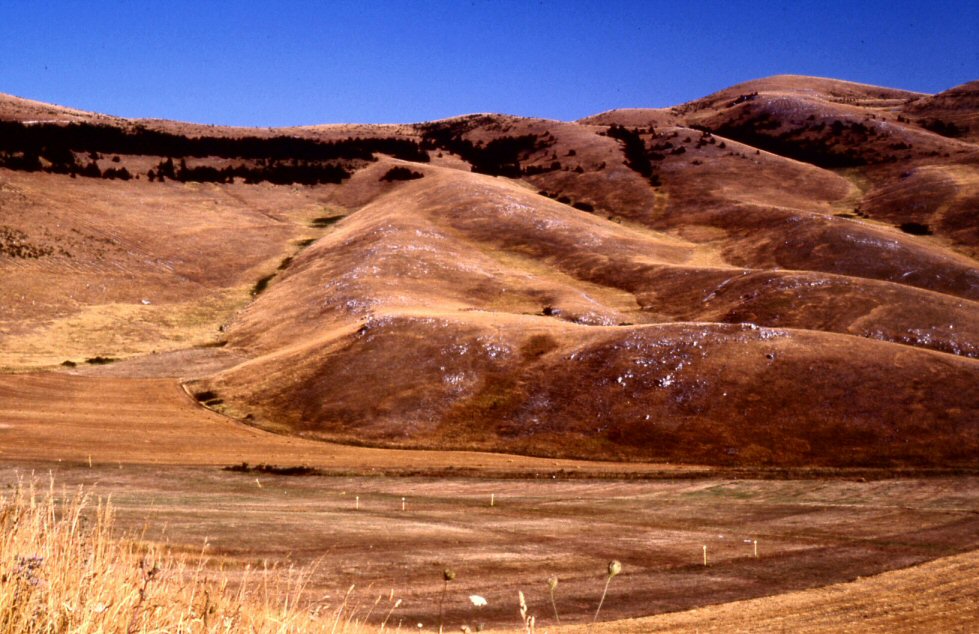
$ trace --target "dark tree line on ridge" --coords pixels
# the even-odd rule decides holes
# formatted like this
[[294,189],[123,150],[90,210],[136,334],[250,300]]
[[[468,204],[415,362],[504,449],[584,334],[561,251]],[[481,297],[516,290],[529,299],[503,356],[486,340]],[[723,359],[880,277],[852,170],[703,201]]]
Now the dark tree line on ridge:
[[[668,147],[672,148],[672,144],[667,143],[662,147],[647,148],[639,129],[628,129],[620,125],[614,124],[606,130],[606,135],[619,141],[623,149],[626,159],[626,165],[631,169],[647,179],[654,186],[661,186],[661,181],[654,168],[653,161],[661,160],[665,157],[656,150]],[[649,132],[655,136],[655,132],[651,127]]]
[[[897,162],[912,150],[912,146],[905,142],[880,140],[872,143],[882,136],[875,127],[862,122],[838,119],[830,121],[819,120],[812,114],[805,121],[790,122],[787,128],[783,119],[764,110],[746,108],[739,119],[727,122],[710,130],[714,133],[766,151],[828,169],[846,168]],[[938,151],[932,151],[929,155],[937,155]]]
[[497,176],[517,178],[528,172],[521,166],[521,159],[526,158],[529,154],[549,147],[554,141],[543,136],[532,134],[498,137],[486,143],[479,142],[475,143],[463,137],[471,122],[466,120],[427,124],[420,127],[422,134],[424,148],[431,150],[442,149],[456,154],[469,163],[473,172]]
[[258,160],[255,166],[242,164],[218,168],[206,165],[188,167],[183,158],[176,165],[171,157],[159,162],[155,169],[150,169],[147,175],[150,181],[157,181],[173,180],[181,182],[201,182],[232,183],[237,178],[242,178],[247,185],[265,181],[275,184],[300,184],[309,185],[331,183],[340,183],[350,176],[350,172],[342,166],[334,162]]
[[[416,141],[396,138],[351,138],[335,141],[325,141],[287,136],[226,138],[220,137],[188,137],[138,126],[127,128],[85,123],[53,124],[27,124],[0,120],[0,167],[28,171],[43,171],[83,176],[128,179],[132,176],[125,167],[100,169],[96,161],[101,154],[157,156],[178,159],[212,157],[255,161],[254,165],[240,165],[221,169],[205,166],[188,168],[185,163],[163,176],[179,180],[226,182],[236,177],[244,178],[246,182],[303,183],[339,182],[350,173],[335,161],[375,161],[374,153],[385,153],[407,161],[428,162],[428,154]],[[76,154],[88,154],[89,162],[79,162]]]
[[50,153],[63,153],[67,151],[158,156],[177,158],[202,157],[320,161],[343,159],[373,160],[375,152],[388,154],[408,161],[427,162],[428,156],[415,141],[387,137],[381,138],[352,138],[336,141],[322,141],[283,135],[271,137],[189,137],[137,126],[126,128],[85,123],[53,124],[25,124],[18,122],[0,122],[0,151],[41,153],[44,148]]

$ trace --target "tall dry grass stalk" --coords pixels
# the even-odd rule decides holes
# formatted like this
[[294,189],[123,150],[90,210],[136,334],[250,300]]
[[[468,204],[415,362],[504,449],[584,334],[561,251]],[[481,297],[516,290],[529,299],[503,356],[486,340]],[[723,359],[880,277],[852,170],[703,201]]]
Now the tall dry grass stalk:
[[438,627],[440,634],[443,630],[443,605],[447,589],[448,583],[455,579],[456,575],[454,571],[446,567],[443,571],[443,579],[444,583],[442,593],[439,602]]
[[549,590],[550,598],[556,621],[560,625],[561,622],[555,600],[554,593],[558,585],[559,581],[557,576],[552,576],[547,579],[547,583]]
[[607,577],[604,589],[597,609],[593,618],[593,623],[597,621],[599,614],[604,602],[611,579],[621,573],[622,567],[621,563],[617,560],[611,560],[607,566]]
[[356,634],[377,630],[356,617],[357,609],[349,603],[350,592],[339,606],[303,606],[307,574],[294,568],[247,570],[240,583],[231,584],[226,575],[207,574],[204,556],[191,565],[161,547],[114,535],[112,505],[80,491],[67,495],[56,495],[53,485],[39,492],[33,483],[20,483],[0,498],[0,632],[12,634],[98,633],[159,634],[326,632]]

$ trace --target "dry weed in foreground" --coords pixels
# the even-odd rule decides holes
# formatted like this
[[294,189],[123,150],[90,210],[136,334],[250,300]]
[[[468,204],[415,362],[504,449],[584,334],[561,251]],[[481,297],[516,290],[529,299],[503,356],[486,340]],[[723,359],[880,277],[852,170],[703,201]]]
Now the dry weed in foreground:
[[608,563],[607,570],[607,578],[605,586],[593,620],[593,623],[597,621],[601,609],[604,602],[611,579],[621,573],[622,567],[621,563],[617,560],[612,560]]
[[191,567],[161,547],[120,539],[114,535],[112,506],[81,491],[58,499],[52,486],[40,494],[33,485],[21,483],[0,498],[0,633],[56,633],[123,632],[127,634],[220,632],[225,633],[360,632],[375,631],[356,618],[356,609],[348,603],[349,591],[340,606],[303,609],[298,602],[305,589],[305,575],[296,569],[249,571],[242,582],[231,588],[227,579],[214,580],[204,575],[204,558]]
[[561,620],[556,605],[554,594],[554,592],[558,585],[558,576],[552,576],[547,579],[547,583],[549,590],[550,598],[556,621],[560,626]]

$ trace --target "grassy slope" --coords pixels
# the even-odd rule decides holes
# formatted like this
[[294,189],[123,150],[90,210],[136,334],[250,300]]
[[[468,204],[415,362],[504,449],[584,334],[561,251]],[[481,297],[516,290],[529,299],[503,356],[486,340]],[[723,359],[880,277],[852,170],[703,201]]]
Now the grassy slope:
[[258,277],[275,270],[277,263],[297,249],[289,240],[319,234],[306,226],[307,219],[320,214],[322,207],[314,193],[273,186],[234,186],[172,183],[124,182],[4,171],[0,176],[0,225],[43,254],[38,258],[0,257],[0,334],[3,338],[0,367],[21,369],[55,365],[67,359],[78,361],[97,355],[121,357],[214,342],[221,336],[217,329],[250,300],[249,292]]
[[[384,183],[378,179],[393,163],[388,158],[362,169],[343,185],[318,188],[102,181],[4,172],[2,222],[47,254],[37,260],[3,260],[3,363],[19,370],[93,356],[127,356],[228,340],[228,356],[195,389],[216,389],[225,411],[278,431],[406,446],[471,447],[561,455],[779,464],[971,464],[978,439],[974,424],[979,282],[969,210],[978,183],[975,144],[934,134],[912,111],[969,110],[972,86],[938,97],[830,80],[783,76],[740,85],[676,108],[648,113],[657,130],[640,130],[646,148],[658,148],[651,164],[658,186],[625,165],[621,143],[605,134],[605,123],[635,123],[644,111],[610,112],[574,124],[487,114],[446,121],[465,139],[483,147],[503,136],[537,135],[538,145],[518,157],[534,173],[520,180],[474,175],[461,158],[439,148],[419,181]],[[283,132],[321,139],[382,135],[418,139],[420,127],[316,126]],[[173,122],[145,122],[171,132],[235,136],[251,131],[201,128]],[[6,117],[23,120],[37,104],[6,99]],[[315,216],[347,215],[331,228],[314,231],[305,224]],[[246,308],[250,285],[271,272],[269,288]],[[928,225],[934,235],[909,235],[895,226],[910,221]],[[841,156],[857,166],[829,169],[823,164]],[[296,239],[324,236],[300,253]],[[135,169],[153,160],[123,157]],[[583,372],[579,355],[597,359]]]
[[[973,83],[934,97],[812,78],[780,77],[738,86],[675,110],[608,112],[579,124],[491,116],[466,134],[485,143],[502,134],[547,133],[552,145],[521,158],[524,166],[562,165],[518,181],[472,175],[459,156],[435,156],[420,182],[379,184],[386,161],[362,171],[341,187],[214,186],[112,182],[0,171],[0,226],[5,246],[26,241],[40,259],[0,257],[0,368],[22,371],[97,355],[136,357],[127,363],[66,374],[8,376],[0,382],[0,436],[4,459],[166,463],[301,462],[331,468],[421,469],[475,467],[509,473],[542,468],[607,471],[623,467],[470,453],[385,451],[338,446],[250,430],[195,406],[174,381],[211,375],[193,386],[216,388],[225,400],[218,408],[281,432],[403,446],[467,447],[549,454],[744,463],[976,465],[977,443],[975,200],[978,183]],[[974,621],[974,557],[969,554],[847,585],[608,626],[610,631],[648,631],[652,628],[839,628],[857,621],[886,630],[935,626],[955,632]],[[751,145],[735,124],[776,118],[774,133],[865,154],[871,165],[828,169]],[[684,149],[654,162],[663,185],[654,187],[624,164],[620,144],[601,133],[615,123],[657,126],[643,140]],[[0,116],[16,120],[86,120],[125,126],[130,122],[20,100],[0,98]],[[379,134],[418,138],[412,126],[318,126],[289,132],[314,139]],[[808,122],[858,122],[877,131],[869,138],[821,136]],[[191,134],[273,134],[145,121],[150,127]],[[922,120],[935,117],[971,128],[954,140],[928,131]],[[253,304],[248,290],[289,256],[296,256]],[[227,349],[143,356],[226,339]],[[312,217],[350,214],[331,230],[310,229]],[[934,235],[910,236],[896,227],[907,221],[928,225]],[[707,143],[692,125],[735,130]],[[146,170],[157,157],[122,157],[125,165]],[[592,206],[591,215],[536,193]],[[320,241],[300,254],[297,240],[321,236]],[[751,91],[759,98],[730,104]]]
[[[802,464],[969,464],[977,449],[973,426],[975,361],[878,343],[880,338],[946,351],[969,351],[975,336],[974,301],[897,284],[812,272],[757,271],[725,265],[715,249],[634,224],[619,224],[545,200],[509,182],[432,167],[425,178],[389,191],[356,212],[300,258],[231,328],[231,344],[266,354],[200,385],[231,397],[228,412],[314,436],[404,446],[502,449],[547,455],[606,456],[682,461]],[[767,331],[712,322],[754,322],[778,328]],[[888,440],[920,436],[928,428],[925,445]],[[380,394],[356,379],[365,375],[384,390]]]

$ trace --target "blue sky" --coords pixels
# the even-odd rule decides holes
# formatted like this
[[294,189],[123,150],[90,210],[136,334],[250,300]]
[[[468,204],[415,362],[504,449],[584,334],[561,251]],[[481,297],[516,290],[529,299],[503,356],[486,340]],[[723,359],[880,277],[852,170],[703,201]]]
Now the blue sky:
[[979,77],[979,1],[760,2],[512,1],[405,2],[251,1],[56,1],[0,0],[0,92],[121,116],[156,117],[215,124],[270,126],[339,122],[411,122],[486,111],[571,120],[616,107],[676,105],[742,81],[780,73],[811,74],[934,93]]

